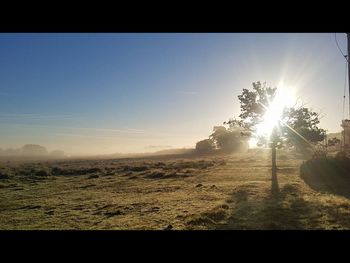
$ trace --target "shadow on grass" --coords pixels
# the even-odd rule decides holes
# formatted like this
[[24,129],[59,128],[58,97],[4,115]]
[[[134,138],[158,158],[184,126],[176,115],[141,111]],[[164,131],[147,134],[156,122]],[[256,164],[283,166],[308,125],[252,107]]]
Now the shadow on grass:
[[241,186],[233,192],[230,198],[226,200],[226,209],[223,209],[224,205],[202,215],[194,221],[193,219],[190,223],[205,226],[209,229],[226,230],[226,229],[235,230],[277,230],[290,229],[294,230],[299,229],[322,229],[320,222],[321,213],[317,206],[304,200],[300,191],[300,186],[292,184],[287,184],[280,188],[278,192],[272,192],[270,187],[266,187],[250,184]]
[[262,186],[251,184],[240,185],[225,202],[227,203],[201,215],[188,223],[193,226],[199,226],[206,229],[221,230],[311,230],[334,229],[350,229],[350,204],[346,202],[330,203],[317,198],[310,200],[304,198],[302,187],[299,183],[284,184],[280,189],[278,193],[272,193],[269,185]]
[[321,159],[309,160],[303,163],[300,168],[300,175],[301,177],[309,187],[317,191],[322,191],[350,198],[350,159],[341,159],[329,158],[327,159]]
[[276,171],[272,173],[271,186],[271,195],[273,196],[277,196],[279,193],[279,188],[277,176],[277,169]]
[[[317,211],[307,202],[302,198],[298,189],[298,188],[292,185],[286,185],[278,192],[273,192],[262,198],[254,196],[254,193],[249,193],[249,189],[242,189],[232,194],[232,199],[236,202],[231,213],[224,224],[218,226],[216,229],[252,229],[256,230],[291,229],[304,229],[310,227],[317,227]],[[249,200],[248,196],[252,196]]]

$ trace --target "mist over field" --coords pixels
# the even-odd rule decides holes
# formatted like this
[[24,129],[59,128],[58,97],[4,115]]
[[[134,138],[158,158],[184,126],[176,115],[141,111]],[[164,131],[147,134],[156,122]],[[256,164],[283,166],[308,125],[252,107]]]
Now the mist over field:
[[144,33],[72,34],[0,33],[0,230],[303,230],[350,230],[350,115],[347,74],[348,61],[345,52],[350,36],[343,34],[317,33],[300,34],[292,33],[162,34]]

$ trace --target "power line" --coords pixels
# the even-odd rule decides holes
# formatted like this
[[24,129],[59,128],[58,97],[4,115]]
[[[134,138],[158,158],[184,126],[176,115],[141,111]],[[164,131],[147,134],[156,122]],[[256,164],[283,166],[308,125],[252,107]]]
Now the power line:
[[337,40],[337,35],[336,34],[338,33],[335,33],[334,37],[335,35],[335,41],[338,48],[341,53],[348,63],[349,63],[349,61],[347,57],[347,55],[345,55],[341,49]]

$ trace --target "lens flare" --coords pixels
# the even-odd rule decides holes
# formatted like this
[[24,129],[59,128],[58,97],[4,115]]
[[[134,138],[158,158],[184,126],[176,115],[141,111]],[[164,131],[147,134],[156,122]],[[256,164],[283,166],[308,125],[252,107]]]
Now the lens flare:
[[251,137],[248,142],[249,148],[256,148],[258,144],[258,139],[255,137]]
[[282,84],[278,85],[274,99],[267,105],[262,105],[267,108],[263,117],[263,121],[258,124],[256,128],[255,136],[250,139],[249,143],[253,148],[255,144],[256,146],[257,137],[261,137],[270,138],[272,132],[281,119],[283,112],[286,107],[290,107],[294,105],[296,101],[294,93],[292,88],[288,88]]

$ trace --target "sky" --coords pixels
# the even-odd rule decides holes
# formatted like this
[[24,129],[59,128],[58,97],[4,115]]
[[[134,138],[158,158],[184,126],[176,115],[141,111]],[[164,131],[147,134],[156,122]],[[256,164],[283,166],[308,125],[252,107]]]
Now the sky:
[[[277,86],[281,80],[308,106],[322,115],[320,126],[331,132],[338,132],[343,114],[343,98],[345,75],[345,60],[335,44],[334,33],[161,33],[113,33],[108,34],[94,33],[44,34],[0,33],[0,148],[18,148],[28,143],[44,145],[49,150],[61,149],[69,154],[91,154],[145,152],[174,148],[193,147],[197,141],[207,138],[212,132],[213,126],[220,125],[231,117],[239,115],[239,102],[237,97],[243,88],[252,88],[252,82],[265,81],[272,86]],[[346,35],[338,32],[337,37],[341,49],[346,53]]]

